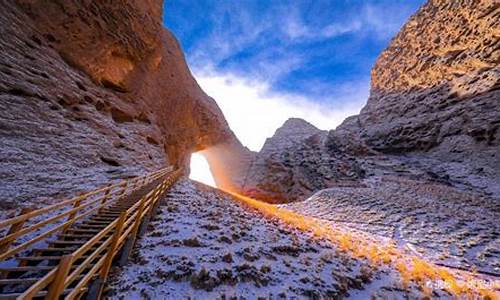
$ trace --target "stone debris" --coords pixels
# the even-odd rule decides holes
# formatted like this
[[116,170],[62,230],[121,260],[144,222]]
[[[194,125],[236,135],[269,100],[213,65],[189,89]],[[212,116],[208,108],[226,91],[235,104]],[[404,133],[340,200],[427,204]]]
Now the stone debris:
[[[182,299],[229,299],[233,297],[251,299],[288,299],[292,298],[333,299],[342,299],[359,292],[384,294],[382,287],[396,291],[400,285],[398,277],[393,272],[372,266],[360,259],[355,259],[322,240],[313,239],[310,234],[294,230],[275,220],[270,220],[240,205],[229,196],[211,188],[189,181],[181,181],[174,186],[167,197],[163,199],[158,214],[150,224],[149,230],[139,241],[131,261],[123,268],[115,268],[109,281],[108,299]],[[417,296],[421,294],[417,289],[399,290],[397,296]],[[378,283],[377,288],[363,289],[374,282]],[[167,211],[173,204],[179,208],[173,212]],[[238,234],[238,239],[228,238],[233,234]],[[216,231],[206,224],[220,227]],[[169,233],[164,235],[156,235],[157,231]],[[208,217],[214,218],[209,224]]]

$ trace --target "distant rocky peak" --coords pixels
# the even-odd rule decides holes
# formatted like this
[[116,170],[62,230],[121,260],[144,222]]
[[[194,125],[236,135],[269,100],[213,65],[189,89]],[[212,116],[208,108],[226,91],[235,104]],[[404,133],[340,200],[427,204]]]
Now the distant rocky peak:
[[304,138],[322,131],[316,127],[308,122],[302,119],[298,118],[289,118],[281,127],[277,129],[273,137],[282,136],[291,137],[295,137]]
[[301,143],[306,139],[314,135],[319,134],[323,134],[326,136],[327,132],[319,129],[313,125],[302,119],[298,118],[290,118],[279,128],[277,129],[275,133],[272,137],[267,139],[262,150],[263,152],[267,152],[273,149],[281,149]]

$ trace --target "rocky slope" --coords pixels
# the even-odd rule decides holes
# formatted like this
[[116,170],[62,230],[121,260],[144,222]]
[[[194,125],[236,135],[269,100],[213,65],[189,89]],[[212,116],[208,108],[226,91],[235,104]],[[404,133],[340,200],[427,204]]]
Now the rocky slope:
[[429,180],[422,180],[421,174],[416,169],[414,178],[399,176],[374,176],[363,181],[363,187],[338,187],[322,190],[306,200],[284,205],[285,207],[306,215],[329,221],[336,226],[366,232],[370,235],[389,237],[395,239],[400,246],[410,249],[419,257],[423,257],[435,263],[469,270],[474,268],[480,272],[500,274],[500,252],[498,247],[500,242],[500,223],[496,220],[500,219],[500,206],[498,202],[486,196],[464,191],[451,186]]
[[382,52],[372,71],[371,95],[358,118],[359,135],[370,147],[383,152],[431,151],[436,152],[447,152],[441,158],[463,159],[473,153],[481,152],[476,157],[484,163],[493,162],[498,166],[499,158],[495,155],[500,144],[500,139],[497,133],[500,123],[500,111],[497,106],[500,95],[500,38],[498,30],[500,26],[500,5],[494,1],[429,1],[408,21],[386,50]]
[[[380,56],[372,70],[371,94],[366,105],[358,116],[349,117],[336,129],[327,134],[318,130],[309,133],[311,139],[303,138],[294,147],[285,142],[280,146],[282,138],[277,134],[266,143],[274,145],[271,151],[265,147],[258,155],[242,187],[243,193],[277,201],[288,201],[305,198],[321,188],[343,185],[346,180],[354,179],[359,185],[363,174],[377,173],[386,168],[370,160],[371,155],[392,155],[391,160],[398,160],[398,165],[409,170],[419,168],[425,174],[433,174],[434,179],[488,194],[500,199],[500,139],[497,131],[500,126],[500,110],[497,103],[500,98],[500,32],[500,5],[493,1],[431,1],[424,4],[416,14],[412,16]],[[389,173],[398,175],[401,169],[390,169]],[[295,133],[301,135],[300,125]],[[288,130],[290,135],[294,135],[293,130]]]
[[252,162],[244,179],[243,193],[252,197],[274,203],[281,203],[306,198],[311,192],[335,185],[351,185],[356,179],[363,178],[364,173],[350,155],[338,150],[334,144],[329,143],[328,132],[319,130],[312,125],[301,119],[289,119],[271,138],[267,139],[262,149]]
[[[116,268],[110,280],[110,285],[106,298],[111,299],[178,299],[182,298],[199,299],[314,299],[367,299],[371,297],[379,299],[419,299],[423,297],[422,291],[412,285],[403,287],[397,274],[388,267],[371,265],[364,259],[357,259],[325,240],[314,238],[312,233],[298,231],[275,219],[268,219],[240,204],[230,196],[213,189],[188,181],[181,181],[176,184],[161,204],[159,213],[136,248],[131,261],[122,268]],[[447,299],[449,295],[436,288],[433,297]]]
[[230,145],[244,156],[248,152],[235,138],[214,101],[201,90],[189,72],[179,45],[171,33],[162,26],[162,1],[109,1],[101,3],[84,1],[3,0],[0,16],[0,99],[0,137],[1,141],[0,198],[5,208],[43,197],[54,196],[78,189],[87,190],[110,180],[157,169],[168,163],[186,167],[191,151],[201,150],[216,144]]

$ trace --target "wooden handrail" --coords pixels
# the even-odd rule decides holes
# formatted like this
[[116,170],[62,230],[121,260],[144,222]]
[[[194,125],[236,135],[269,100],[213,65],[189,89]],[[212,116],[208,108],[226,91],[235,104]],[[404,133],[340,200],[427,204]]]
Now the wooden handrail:
[[40,291],[51,284],[53,282],[56,275],[57,269],[54,269],[49,272],[43,277],[30,287],[17,298],[20,299],[31,299]]
[[79,294],[83,287],[85,287],[96,273],[99,271],[106,257],[102,257],[91,269],[78,283],[75,287],[65,298],[66,299],[76,299],[79,295]]
[[[148,193],[139,201],[131,207],[126,212],[122,212],[120,219],[115,220],[114,227],[117,231],[118,224],[123,223],[119,231],[122,231],[121,228],[127,228],[122,234],[108,238],[105,243],[112,241],[110,245],[111,249],[108,250],[112,252],[100,259],[84,277],[80,281],[75,288],[65,299],[75,299],[78,295],[79,291],[85,286],[92,277],[99,272],[106,275],[101,279],[106,280],[108,269],[110,266],[110,256],[111,260],[121,248],[127,238],[131,238],[137,231],[139,223],[159,199],[161,194],[173,183],[180,173],[179,169],[170,177],[168,177],[159,184],[153,190]],[[96,249],[91,256],[102,252],[102,249]],[[107,227],[101,232],[108,232],[109,228]],[[63,286],[68,286],[72,282],[66,282]],[[88,267],[88,264],[93,260],[90,260],[84,265]],[[83,269],[84,262],[80,267]],[[123,215],[125,219],[121,220]]]
[[56,271],[55,279],[53,283],[50,287],[47,295],[44,299],[57,299],[64,289],[64,279],[68,274],[74,261],[74,258],[72,254],[63,256],[61,260]]
[[[79,206],[69,210],[50,218],[20,230],[12,234],[6,236],[0,239],[0,245],[13,240],[20,236],[52,223],[68,215],[74,214],[83,209],[91,205],[101,201],[101,199],[96,199],[92,201]],[[73,216],[69,221],[75,219],[77,217]]]
[[145,176],[137,177],[132,178],[127,180],[123,180],[120,182],[109,186],[103,187],[98,189],[59,203],[48,206],[40,209],[34,210],[28,213],[17,216],[0,222],[0,229],[9,225],[17,223],[21,221],[25,221],[29,219],[40,215],[47,212],[66,206],[75,202],[106,191],[120,186],[128,182],[133,182],[141,179],[144,177],[154,176],[161,172],[165,173],[172,170],[172,167],[168,167],[152,173]]
[[[4,237],[0,239],[0,246],[3,251],[0,255],[0,261],[4,260],[18,253],[22,250],[60,230],[65,230],[72,224],[94,212],[119,200],[119,197],[126,193],[127,187],[134,182],[143,182],[138,188],[142,187],[172,171],[171,166],[143,176],[131,178],[109,186],[92,191],[65,201],[23,214],[0,222],[0,228],[11,225],[11,228]],[[46,231],[41,233],[27,241],[20,244],[11,249],[10,246],[15,240],[36,230],[51,224],[65,217],[68,216],[68,220]],[[31,219],[64,207],[69,205],[74,205],[71,209],[62,212],[54,216],[47,216],[48,218],[24,228],[22,228],[24,224]],[[103,193],[103,196],[94,199],[90,197]],[[84,210],[100,202],[100,205],[94,207],[87,211]],[[117,190],[113,189],[121,188]]]
[[[103,282],[105,282],[113,259],[122,248],[127,240],[134,240],[140,225],[148,213],[154,209],[162,194],[175,182],[182,172],[181,170],[172,171],[170,167],[136,179],[136,187],[141,188],[155,180],[164,178],[139,200],[126,210],[121,212],[120,217],[114,220],[77,249],[60,261],[59,265],[34,284],[19,297],[19,299],[29,299],[45,288],[49,290],[46,299],[58,299],[63,291],[71,286],[71,290],[65,299],[77,299],[96,275]],[[73,223],[112,203],[118,203],[119,198],[103,202],[102,198],[98,198],[73,208],[55,217],[38,223],[32,226],[38,226],[43,223],[49,224],[67,215],[71,216],[67,221],[48,231],[52,233]],[[80,214],[78,212],[99,202],[98,205]],[[10,251],[9,256],[14,254],[13,250],[19,250],[20,246],[24,247],[25,243]],[[85,260],[77,265],[74,263],[85,255]],[[82,278],[81,275],[85,270],[89,270]],[[97,297],[99,297],[102,290],[98,290]],[[110,197],[107,192],[104,197]],[[17,235],[11,235],[10,240]],[[97,248],[91,251],[97,244]],[[37,241],[42,238],[36,237]],[[25,229],[23,233],[29,232]],[[121,183],[113,186],[120,186]],[[102,189],[106,191],[111,189]]]

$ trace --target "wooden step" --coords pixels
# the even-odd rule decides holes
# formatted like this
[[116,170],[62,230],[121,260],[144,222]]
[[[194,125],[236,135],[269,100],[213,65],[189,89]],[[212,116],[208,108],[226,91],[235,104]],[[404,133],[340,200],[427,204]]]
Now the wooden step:
[[105,218],[106,217],[94,217],[96,218],[92,218],[92,220],[102,221],[105,222],[103,221],[111,222],[117,219],[118,218],[113,217],[109,217]]
[[72,252],[78,249],[78,247],[61,248],[53,247],[48,247],[46,248],[36,248],[35,251],[40,251],[37,253],[50,252]]
[[102,230],[92,229],[84,229],[76,228],[75,228],[68,229],[68,232],[75,232],[90,233],[94,233],[94,235],[100,232]]
[[101,222],[91,221],[87,221],[79,225],[79,227],[85,227],[90,225],[93,226],[99,226],[104,227],[108,226],[108,225],[113,222]]
[[101,215],[106,216],[108,216],[116,219],[117,218],[120,216],[120,213],[104,213]]
[[120,216],[121,212],[122,211],[105,211],[107,212],[102,212],[100,215],[108,217],[117,218]]
[[48,244],[57,245],[82,245],[86,243],[88,241],[74,241],[56,240],[50,240],[52,241],[47,241]]
[[15,278],[13,279],[0,279],[0,285],[13,285],[11,284],[20,285],[30,285],[40,280],[40,278]]
[[68,238],[78,238],[82,239],[87,238],[89,239],[96,235],[94,234],[60,234],[58,237],[63,239]]
[[[18,297],[22,295],[22,293],[10,293],[6,294],[0,294],[0,300],[13,300],[18,298]],[[33,297],[36,298],[46,297],[48,293],[48,291],[40,291]],[[73,289],[67,289],[63,291],[63,295],[65,295],[69,294],[72,290]],[[81,293],[85,292],[89,289],[87,288],[82,288]]]
[[[80,248],[76,246],[74,247],[67,247],[61,248],[55,247],[39,248],[36,249],[34,250],[39,251],[39,253],[48,252],[73,252],[79,249]],[[94,250],[100,245],[95,245],[88,250]]]
[[[63,257],[61,256],[31,256],[27,257],[20,257],[16,258],[17,260],[22,261],[42,261],[47,260],[51,261],[55,260],[59,260]],[[89,257],[89,255],[83,255],[85,256],[81,256],[78,260],[84,259]],[[98,255],[97,258],[98,258],[102,257],[102,253],[101,255]]]
[[[0,272],[7,272],[11,273],[20,272],[35,272],[50,271],[55,268],[57,268],[57,264],[53,266],[26,266],[6,267],[0,267]],[[71,269],[75,269],[79,265],[73,265]]]
[[93,220],[89,220],[82,223],[85,224],[91,224],[95,225],[99,224],[104,225],[108,225],[112,223],[114,221],[105,221]]
[[119,205],[117,206],[113,206],[108,208],[107,210],[110,211],[124,211],[130,208],[133,205]]
[[103,229],[108,225],[91,225],[85,224],[81,224],[77,227],[83,229]]
[[20,266],[16,267],[0,267],[0,272],[30,272],[45,271],[49,271],[56,267],[57,266]]
[[[68,234],[58,235],[59,239],[64,240],[70,239],[71,240],[78,239],[83,241],[84,240],[89,240],[93,237],[98,233],[101,231],[97,231],[96,233],[92,234],[76,234],[66,235]],[[106,237],[113,233],[111,232],[105,234]]]
[[63,257],[61,256],[30,256],[26,257],[20,257],[16,258],[17,260],[22,261],[35,261],[52,260],[59,260]]

